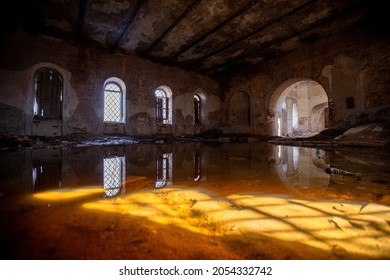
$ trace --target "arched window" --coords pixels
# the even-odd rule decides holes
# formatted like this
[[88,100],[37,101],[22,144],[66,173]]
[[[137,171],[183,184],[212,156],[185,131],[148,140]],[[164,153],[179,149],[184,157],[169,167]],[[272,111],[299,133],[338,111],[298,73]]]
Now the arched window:
[[125,96],[124,91],[121,85],[116,81],[110,79],[105,83],[104,90],[104,122],[115,122],[119,123],[124,122],[125,118],[124,119],[125,111]]
[[35,84],[34,105],[33,110],[35,119],[60,120],[62,119],[63,86],[63,79],[61,75],[54,69],[47,68],[38,71],[35,80]]
[[201,97],[200,99],[199,95],[195,94],[194,97],[194,120],[195,124],[200,124],[201,122]]
[[166,92],[160,89],[157,89],[155,93],[156,97],[156,109],[157,121],[163,122],[167,121],[168,117],[168,102]]
[[157,122],[165,124],[171,124],[172,122],[172,117],[171,113],[172,109],[172,93],[168,87],[164,86],[160,86],[155,90],[156,104],[156,118]]

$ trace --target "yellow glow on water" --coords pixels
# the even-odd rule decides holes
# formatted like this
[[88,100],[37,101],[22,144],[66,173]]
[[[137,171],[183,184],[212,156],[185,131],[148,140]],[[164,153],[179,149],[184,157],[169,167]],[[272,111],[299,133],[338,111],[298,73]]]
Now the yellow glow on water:
[[253,194],[238,194],[225,197],[219,197],[202,189],[180,188],[173,187],[163,189],[132,193],[114,200],[104,200],[83,204],[84,208],[140,217],[162,224],[172,224],[194,232],[213,236],[238,235],[245,233],[251,233],[286,241],[291,241],[311,246],[322,250],[344,252],[375,258],[390,258],[390,207],[373,203],[365,204],[354,202],[341,202],[304,199],[298,199],[286,196],[277,196]]
[[65,188],[53,190],[46,191],[34,194],[34,198],[42,200],[57,201],[61,201],[74,199],[89,196],[95,194],[103,193],[104,189],[100,186],[86,186],[88,187],[76,188]]

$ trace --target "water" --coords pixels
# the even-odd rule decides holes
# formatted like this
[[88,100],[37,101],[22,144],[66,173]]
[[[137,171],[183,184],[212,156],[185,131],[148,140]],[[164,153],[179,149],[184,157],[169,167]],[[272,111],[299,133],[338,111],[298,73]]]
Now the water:
[[0,237],[1,259],[386,259],[390,256],[390,156],[384,152],[376,149],[354,149],[339,151],[287,146],[277,146],[263,142],[245,143],[195,142],[173,142],[169,143],[143,143],[123,145],[95,145],[80,147],[17,150],[1,153],[0,220],[2,227]]

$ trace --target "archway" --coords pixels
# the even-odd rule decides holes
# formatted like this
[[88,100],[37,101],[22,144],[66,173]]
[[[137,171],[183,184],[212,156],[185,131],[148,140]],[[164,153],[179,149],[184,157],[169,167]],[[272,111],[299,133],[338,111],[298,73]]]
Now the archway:
[[269,109],[273,117],[271,123],[271,135],[294,137],[307,137],[317,134],[326,128],[328,123],[327,119],[328,97],[323,87],[318,83],[312,80],[306,79],[297,79],[287,81],[280,86],[274,93],[271,99]]

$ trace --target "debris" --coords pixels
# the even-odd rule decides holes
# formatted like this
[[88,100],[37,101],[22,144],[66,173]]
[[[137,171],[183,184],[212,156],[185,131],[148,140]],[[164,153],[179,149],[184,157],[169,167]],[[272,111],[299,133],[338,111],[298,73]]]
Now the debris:
[[354,175],[356,174],[347,171],[336,168],[331,167],[327,167],[326,169],[325,167],[325,172],[329,174],[345,175],[350,176]]
[[360,181],[362,177],[362,175],[357,173],[354,173],[340,169],[332,167],[327,167],[326,169],[325,167],[325,172],[331,175],[340,175],[345,176],[354,177],[358,180],[356,181]]

